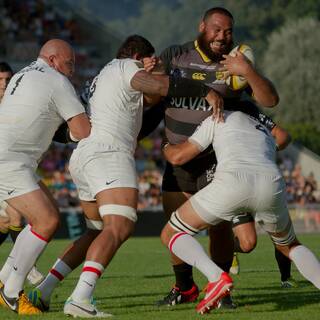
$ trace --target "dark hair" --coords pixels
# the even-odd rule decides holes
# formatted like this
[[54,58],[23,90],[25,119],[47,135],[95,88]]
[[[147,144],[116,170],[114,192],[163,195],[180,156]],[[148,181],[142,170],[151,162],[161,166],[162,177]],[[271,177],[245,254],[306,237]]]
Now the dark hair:
[[233,14],[232,16],[231,12],[226,9],[222,7],[214,7],[209,9],[205,12],[205,13],[203,17],[203,21],[207,20],[212,14],[217,13],[227,16],[231,18],[232,22],[234,21]]
[[8,63],[4,62],[0,62],[0,72],[9,72],[13,73],[12,69],[11,68]]
[[120,59],[129,58],[133,58],[134,55],[137,54],[139,55],[139,58],[149,57],[153,55],[155,51],[154,47],[152,45],[148,40],[141,36],[137,35],[131,35],[125,40],[118,50],[116,57],[116,58]]

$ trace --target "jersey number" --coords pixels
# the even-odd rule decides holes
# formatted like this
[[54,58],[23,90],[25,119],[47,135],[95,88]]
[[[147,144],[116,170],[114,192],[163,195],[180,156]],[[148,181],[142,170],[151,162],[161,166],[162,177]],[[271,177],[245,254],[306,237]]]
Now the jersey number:
[[23,74],[16,80],[15,85],[10,94],[13,95],[20,83],[22,79],[25,74]]
[[256,129],[262,132],[267,135],[268,135],[268,132],[266,128],[260,124],[259,124],[255,126]]

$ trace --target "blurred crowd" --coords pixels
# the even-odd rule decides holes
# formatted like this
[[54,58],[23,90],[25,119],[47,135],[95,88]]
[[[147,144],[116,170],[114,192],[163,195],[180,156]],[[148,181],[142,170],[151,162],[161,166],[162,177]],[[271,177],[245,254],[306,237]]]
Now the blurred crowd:
[[[17,0],[2,0],[0,8],[1,38],[4,45],[0,50],[5,50],[13,56],[13,59],[26,60],[30,58],[25,56],[29,54],[28,50],[34,51],[38,51],[39,46],[49,39],[58,35],[62,39],[73,42],[81,42],[81,35],[77,23],[72,16],[67,18],[63,17],[56,12],[54,8],[49,5],[43,0],[27,0],[23,1]],[[25,50],[18,50],[17,45],[21,46]]]
[[75,49],[76,57],[76,71],[73,82],[76,87],[80,88],[87,78],[95,76],[98,69],[98,65],[93,58],[97,49],[93,47],[88,41],[88,37],[85,36],[79,27],[79,23],[73,15],[65,12],[61,14],[53,7],[44,0],[0,0],[0,37],[1,41],[0,52],[0,56],[7,58],[5,60],[13,62],[18,65],[25,65],[25,62],[29,63],[37,57],[40,47],[48,40],[54,38],[59,38],[67,41],[72,44]]
[[302,206],[316,204],[320,204],[320,191],[318,188],[316,179],[314,178],[314,174],[311,172],[306,176],[303,175],[301,165],[297,164],[294,165],[291,159],[286,156],[279,164],[286,182],[287,188],[287,200],[289,204],[291,203],[298,204]]

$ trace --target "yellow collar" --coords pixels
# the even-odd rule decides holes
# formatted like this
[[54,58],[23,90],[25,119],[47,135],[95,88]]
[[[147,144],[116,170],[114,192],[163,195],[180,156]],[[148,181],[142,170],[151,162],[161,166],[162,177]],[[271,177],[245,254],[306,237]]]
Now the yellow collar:
[[207,56],[200,48],[197,40],[195,40],[194,43],[195,49],[197,50],[204,62],[208,63],[211,62],[211,59],[208,57]]

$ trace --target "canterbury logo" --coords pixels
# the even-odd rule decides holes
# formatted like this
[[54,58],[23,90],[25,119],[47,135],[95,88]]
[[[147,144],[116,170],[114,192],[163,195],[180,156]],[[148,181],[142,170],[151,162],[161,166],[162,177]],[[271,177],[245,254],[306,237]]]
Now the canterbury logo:
[[215,73],[217,81],[218,80],[225,80],[226,76],[226,72],[224,71],[216,71]]
[[192,79],[197,80],[205,80],[206,78],[206,73],[193,73],[192,75]]

